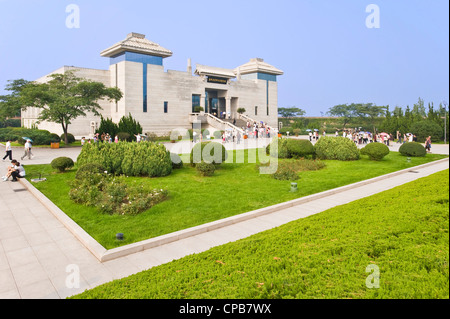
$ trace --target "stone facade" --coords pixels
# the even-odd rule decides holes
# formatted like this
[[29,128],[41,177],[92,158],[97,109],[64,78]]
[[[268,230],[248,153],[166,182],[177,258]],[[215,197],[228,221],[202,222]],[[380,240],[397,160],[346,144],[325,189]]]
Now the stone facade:
[[[230,119],[238,118],[237,108],[245,108],[245,115],[255,120],[264,122],[273,127],[277,127],[278,113],[278,95],[277,76],[282,75],[282,71],[266,63],[261,59],[252,59],[247,63],[233,70],[197,65],[193,75],[189,58],[186,71],[164,70],[163,59],[171,56],[172,52],[146,39],[144,35],[131,32],[126,39],[103,51],[100,55],[110,58],[110,66],[108,70],[101,70],[71,67],[63,67],[51,73],[61,73],[75,69],[77,76],[104,83],[107,87],[119,87],[124,97],[118,102],[99,101],[103,109],[101,113],[104,118],[110,118],[116,123],[124,116],[132,115],[142,126],[145,134],[152,132],[160,135],[164,135],[175,129],[192,129],[192,118],[188,115],[192,114],[196,105],[203,107],[204,111],[213,115]],[[69,132],[77,137],[92,136],[100,121],[99,117],[89,114],[85,117],[77,118],[69,127]],[[36,123],[39,112],[32,107],[22,113],[22,123],[26,128],[35,125],[41,129],[45,129],[58,134],[63,134],[60,124],[46,122]],[[47,81],[48,75],[35,81],[40,82]]]

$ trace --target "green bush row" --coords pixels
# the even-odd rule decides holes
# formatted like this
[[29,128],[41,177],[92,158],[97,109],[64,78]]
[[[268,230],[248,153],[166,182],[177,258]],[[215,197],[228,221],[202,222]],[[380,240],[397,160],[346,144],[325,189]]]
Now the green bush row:
[[172,171],[172,162],[170,152],[161,144],[150,142],[133,143],[121,142],[116,143],[101,143],[85,144],[77,159],[77,162],[79,166],[89,163],[95,163],[100,165],[109,173],[118,175],[158,177],[170,175]]
[[52,133],[46,130],[31,129],[21,128],[15,128],[10,127],[6,128],[0,128],[0,142],[5,142],[9,140],[19,142],[17,143],[25,144],[23,137],[27,137],[33,140],[33,145],[49,145],[53,142],[58,142],[62,139],[56,134]]

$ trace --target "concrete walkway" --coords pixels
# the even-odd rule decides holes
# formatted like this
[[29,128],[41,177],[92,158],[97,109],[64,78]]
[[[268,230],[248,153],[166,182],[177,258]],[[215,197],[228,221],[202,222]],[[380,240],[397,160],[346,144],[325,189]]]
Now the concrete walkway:
[[[375,179],[369,183],[357,183],[350,187],[343,188],[338,191],[329,191],[306,202],[299,202],[295,205],[260,216],[245,220],[156,247],[107,261],[101,262],[25,187],[23,183],[0,182],[0,298],[42,299],[46,298],[55,299],[65,298],[110,281],[121,278],[188,255],[205,251],[213,247],[237,240],[291,221],[318,213],[335,206],[347,203],[409,182],[449,168],[449,160],[445,159],[435,163],[404,171],[400,174],[390,174],[389,177]],[[76,159],[80,148],[55,150],[34,148],[35,157],[31,160],[26,159],[22,161],[24,165],[28,164],[49,163],[54,157],[67,156]],[[13,149],[13,157],[19,159],[22,154],[22,149]],[[4,172],[9,162],[0,162],[0,169]],[[441,153],[448,154],[448,145],[442,145]],[[432,150],[437,153],[439,144]]]

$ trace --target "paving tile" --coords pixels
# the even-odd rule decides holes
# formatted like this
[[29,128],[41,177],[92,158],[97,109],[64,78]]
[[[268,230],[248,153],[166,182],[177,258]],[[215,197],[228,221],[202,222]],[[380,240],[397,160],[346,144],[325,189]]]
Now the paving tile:
[[39,281],[23,287],[19,288],[19,292],[22,299],[61,299],[52,283],[48,278],[43,280]]
[[14,251],[25,248],[30,246],[26,238],[23,234],[19,234],[21,235],[9,238],[3,239],[2,240],[2,245],[5,252],[9,252]]
[[28,263],[17,267],[12,267],[12,272],[16,284],[20,291],[20,288],[43,280],[48,279],[48,275],[42,267],[40,263],[36,261],[36,262],[32,263]]
[[11,268],[17,267],[25,265],[29,263],[33,263],[37,262],[37,258],[34,253],[31,247],[27,247],[21,249],[10,251],[5,251],[5,254]]

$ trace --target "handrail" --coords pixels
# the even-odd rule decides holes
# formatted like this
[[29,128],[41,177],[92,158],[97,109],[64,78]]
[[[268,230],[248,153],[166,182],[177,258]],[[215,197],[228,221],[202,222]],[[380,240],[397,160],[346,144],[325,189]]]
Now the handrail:
[[[243,120],[245,120],[255,123],[259,123],[259,121],[253,120],[255,119],[249,117],[249,116],[243,114],[239,114],[239,118]],[[279,130],[276,130],[272,127],[266,124],[266,128],[267,126],[272,132],[276,132]]]
[[[202,113],[204,114],[196,113],[191,113],[191,115],[196,116],[206,116],[207,120],[208,121],[213,121],[217,122],[223,126],[227,126],[234,130],[241,132],[243,134],[245,133],[242,129],[234,125],[233,124],[222,120],[209,113]],[[212,125],[210,122],[207,123]]]

